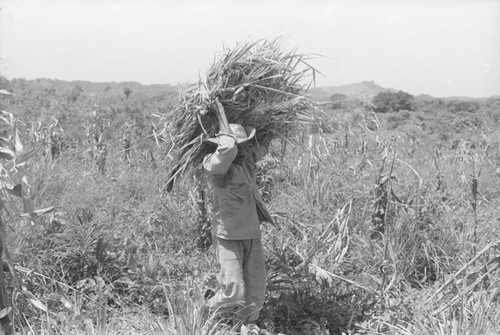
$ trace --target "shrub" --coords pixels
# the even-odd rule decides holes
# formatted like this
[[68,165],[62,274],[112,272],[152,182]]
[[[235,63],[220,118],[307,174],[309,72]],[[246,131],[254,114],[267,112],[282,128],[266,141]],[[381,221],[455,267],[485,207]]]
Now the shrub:
[[408,93],[401,91],[396,92],[382,92],[378,94],[373,98],[372,102],[375,107],[375,111],[380,113],[395,112],[399,112],[400,110],[404,110],[413,111],[415,106],[414,101],[414,97]]

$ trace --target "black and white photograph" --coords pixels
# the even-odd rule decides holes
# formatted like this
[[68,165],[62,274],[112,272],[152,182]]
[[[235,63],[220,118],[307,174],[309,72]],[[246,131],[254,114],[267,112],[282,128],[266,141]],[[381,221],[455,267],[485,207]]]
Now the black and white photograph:
[[0,335],[441,335],[500,335],[500,0],[167,0],[0,0],[0,264]]

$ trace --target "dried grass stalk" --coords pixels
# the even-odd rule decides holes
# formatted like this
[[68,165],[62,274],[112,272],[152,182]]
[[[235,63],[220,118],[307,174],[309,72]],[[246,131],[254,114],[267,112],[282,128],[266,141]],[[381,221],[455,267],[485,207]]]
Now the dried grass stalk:
[[219,127],[213,107],[214,100],[217,96],[224,107],[229,123],[238,123],[255,127],[257,131],[257,138],[268,132],[274,137],[286,138],[291,130],[298,124],[306,120],[311,121],[312,117],[311,112],[315,106],[312,100],[304,95],[308,88],[301,83],[305,77],[309,79],[308,85],[314,82],[316,70],[306,63],[308,57],[293,51],[283,52],[280,48],[280,39],[271,41],[267,40],[241,44],[230,50],[226,50],[224,54],[214,61],[205,78],[200,78],[198,82],[187,87],[180,95],[178,103],[166,117],[167,128],[164,133],[171,145],[171,152],[174,158],[171,163],[167,191],[172,189],[174,180],[191,175],[198,169],[205,155],[215,148],[204,139],[217,135]]

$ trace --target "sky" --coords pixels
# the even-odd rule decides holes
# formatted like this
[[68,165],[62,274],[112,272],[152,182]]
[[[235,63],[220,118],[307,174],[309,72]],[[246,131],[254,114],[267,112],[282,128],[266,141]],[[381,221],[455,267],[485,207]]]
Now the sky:
[[145,84],[183,84],[195,81],[204,75],[218,54],[236,44],[259,39],[282,37],[282,49],[292,49],[311,56],[309,63],[322,73],[316,80],[316,86],[334,86],[369,81],[416,95],[485,97],[500,94],[500,0],[237,0],[0,0],[0,74],[8,78],[82,80],[99,82],[110,81],[135,81]]

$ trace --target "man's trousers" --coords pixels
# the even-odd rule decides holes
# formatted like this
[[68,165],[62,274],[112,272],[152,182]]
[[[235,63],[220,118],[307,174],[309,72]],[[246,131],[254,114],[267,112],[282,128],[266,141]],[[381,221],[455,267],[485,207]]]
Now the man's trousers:
[[216,253],[217,260],[220,266],[220,272],[218,278],[221,288],[214,296],[207,301],[207,306],[213,311],[234,313],[232,317],[234,321],[244,323],[242,324],[251,323],[258,319],[259,313],[264,303],[266,284],[266,271],[262,243],[260,238],[244,240],[225,240],[214,236],[213,241]]

